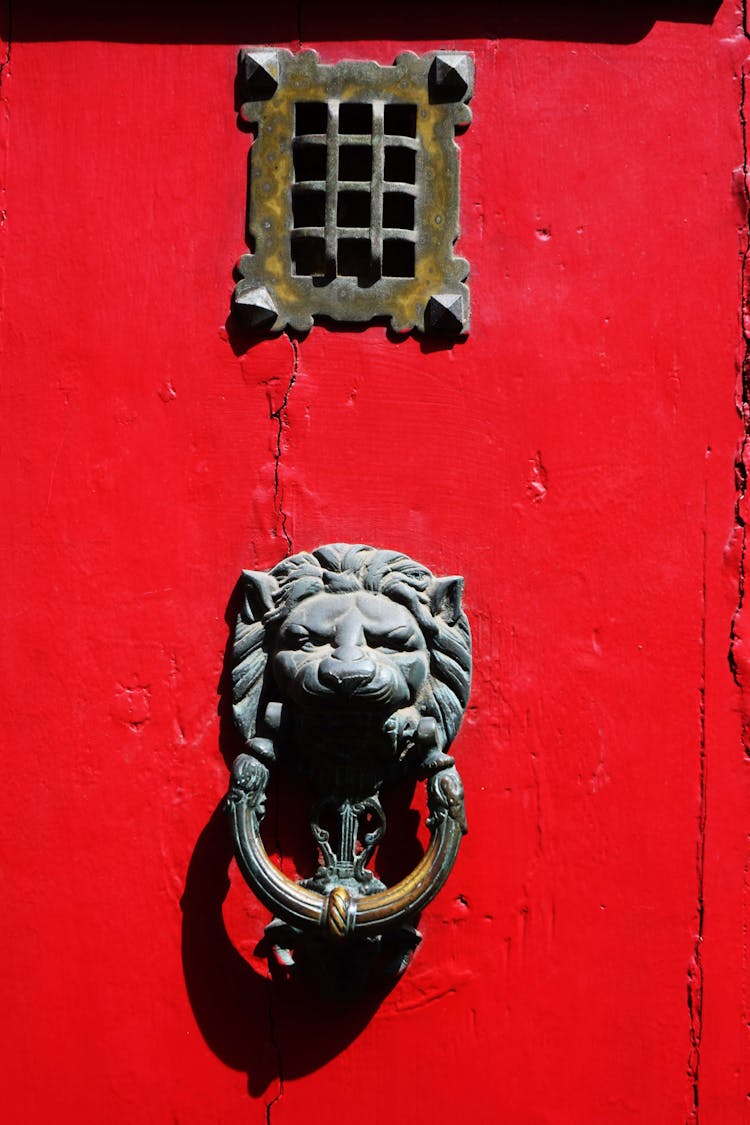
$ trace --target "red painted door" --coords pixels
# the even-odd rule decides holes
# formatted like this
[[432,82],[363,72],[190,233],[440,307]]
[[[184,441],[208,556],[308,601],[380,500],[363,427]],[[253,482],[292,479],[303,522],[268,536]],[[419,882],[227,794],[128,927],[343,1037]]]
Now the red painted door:
[[[3,1119],[15,1122],[269,1122],[287,1125],[342,1116],[419,1124],[449,1119],[514,1125],[735,1124],[748,1119],[747,832],[747,694],[750,675],[744,596],[747,330],[741,316],[747,237],[744,8],[728,3],[441,5],[238,5],[50,6],[31,0],[6,20],[0,127],[2,336],[3,686]],[[338,540],[401,548],[441,574],[463,573],[476,650],[472,701],[455,749],[466,785],[470,832],[448,886],[422,917],[423,943],[406,975],[383,1000],[332,1011],[270,981],[255,947],[268,917],[237,875],[220,806],[236,744],[217,704],[228,632],[224,613],[241,567],[270,567],[288,552]],[[226,329],[233,264],[243,250],[247,138],[232,110],[236,48],[245,43],[316,46],[326,62],[352,56],[390,63],[400,50],[454,46],[476,55],[474,122],[461,141],[461,253],[470,260],[473,321],[467,341],[447,347],[388,337],[381,326],[248,343]]]

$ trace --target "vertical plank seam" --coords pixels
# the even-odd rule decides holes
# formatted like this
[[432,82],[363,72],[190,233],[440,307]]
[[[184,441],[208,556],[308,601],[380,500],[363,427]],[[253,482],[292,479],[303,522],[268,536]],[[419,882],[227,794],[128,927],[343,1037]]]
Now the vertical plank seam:
[[[741,353],[736,405],[743,429],[735,461],[736,502],[735,507],[735,533],[739,538],[739,554],[737,572],[737,600],[730,627],[729,666],[740,693],[742,721],[742,739],[746,754],[748,749],[748,710],[745,704],[745,685],[747,660],[742,651],[742,620],[745,596],[745,576],[746,532],[744,510],[747,486],[748,466],[750,459],[750,321],[748,317],[748,300],[750,285],[750,230],[747,223],[750,212],[750,188],[748,184],[748,148],[746,106],[747,88],[747,69],[744,61],[740,68],[739,80],[740,90],[739,118],[742,146],[742,179],[745,210],[743,244],[741,252],[740,295]],[[742,30],[747,39],[747,0],[742,1]]]
[[[739,293],[740,347],[735,405],[742,425],[741,435],[735,459],[735,503],[733,537],[736,548],[736,572],[737,592],[735,608],[731,619],[728,658],[730,670],[738,691],[741,722],[741,745],[746,763],[750,754],[750,708],[748,704],[748,679],[750,664],[745,648],[744,606],[745,600],[745,570],[747,543],[746,515],[748,468],[750,461],[750,196],[748,157],[747,98],[748,59],[747,55],[739,66],[739,121],[742,150],[741,180],[744,211],[741,229]],[[750,899],[748,868],[750,862],[746,858],[742,891],[742,964],[741,999],[743,1028],[747,1037],[747,994],[750,959],[748,955],[748,907]],[[739,11],[741,21],[739,33],[748,42],[748,0],[741,0]]]

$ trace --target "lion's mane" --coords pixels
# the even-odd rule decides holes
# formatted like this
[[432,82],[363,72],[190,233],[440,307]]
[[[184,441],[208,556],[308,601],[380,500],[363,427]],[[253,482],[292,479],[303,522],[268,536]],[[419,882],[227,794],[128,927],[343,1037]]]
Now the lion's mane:
[[446,614],[432,609],[436,578],[427,568],[403,554],[364,545],[330,544],[309,552],[301,552],[286,558],[269,572],[273,581],[269,604],[254,614],[239,613],[236,624],[232,657],[233,703],[236,722],[247,740],[255,734],[257,714],[262,698],[275,698],[267,674],[268,655],[277,629],[294,607],[314,594],[365,591],[387,597],[409,609],[424,635],[430,659],[430,673],[416,703],[421,713],[435,718],[442,735],[442,746],[447,747],[456,735],[468,700],[471,670],[471,634],[464,611]]

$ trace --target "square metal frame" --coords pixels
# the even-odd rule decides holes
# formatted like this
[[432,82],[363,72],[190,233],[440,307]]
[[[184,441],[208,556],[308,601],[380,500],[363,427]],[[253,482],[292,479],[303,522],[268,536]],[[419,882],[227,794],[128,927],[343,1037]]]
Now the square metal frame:
[[[466,334],[469,327],[468,261],[452,254],[459,231],[459,166],[455,131],[470,124],[474,73],[472,56],[462,52],[438,51],[419,56],[402,52],[391,67],[364,60],[321,64],[315,51],[290,52],[284,49],[250,48],[240,51],[238,78],[242,119],[258,129],[251,151],[248,226],[252,249],[237,264],[241,278],[234,293],[234,308],[251,331],[278,332],[288,327],[301,332],[311,329],[314,317],[326,317],[339,322],[364,322],[387,317],[396,332],[418,331],[444,335]],[[356,227],[340,226],[337,205],[339,192],[370,192],[369,223]],[[371,178],[350,182],[339,167],[340,151],[351,145],[370,146]],[[294,224],[293,189],[324,194],[325,208],[311,227]],[[295,149],[304,144],[325,148],[325,162],[309,183],[295,181]],[[340,107],[371,105],[372,123],[368,135],[343,135],[339,128]],[[325,132],[299,138],[295,108],[306,103],[326,103]],[[414,200],[414,219],[395,228],[383,226],[383,200],[390,193]],[[385,132],[384,121],[389,106],[414,107],[416,116],[415,136]],[[292,239],[313,239],[324,256],[324,265],[295,271]],[[370,268],[344,276],[338,267],[341,238],[366,251]],[[413,182],[399,182],[386,168],[387,153],[395,150],[414,153]],[[401,276],[389,276],[394,247],[401,247]],[[402,252],[412,244],[414,260]]]

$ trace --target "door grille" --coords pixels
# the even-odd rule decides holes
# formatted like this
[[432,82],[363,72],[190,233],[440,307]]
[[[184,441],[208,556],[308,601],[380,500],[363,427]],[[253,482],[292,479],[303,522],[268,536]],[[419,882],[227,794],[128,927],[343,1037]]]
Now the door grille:
[[240,259],[241,280],[235,292],[235,308],[253,330],[309,329],[316,315],[346,322],[389,317],[397,332],[411,329],[456,334],[468,331],[468,262],[452,254],[458,231],[458,152],[454,137],[457,127],[469,124],[473,69],[469,55],[440,52],[420,57],[405,53],[389,68],[367,61],[320,65],[316,53],[257,48],[240,53],[241,95],[255,99],[241,103],[241,117],[258,127],[251,153],[249,231],[253,252]]

